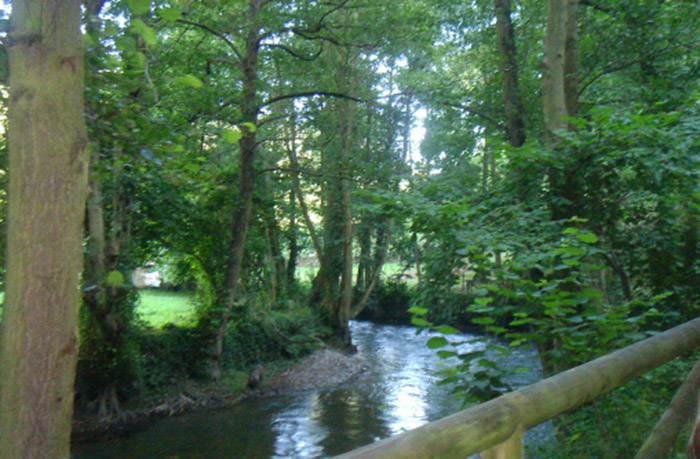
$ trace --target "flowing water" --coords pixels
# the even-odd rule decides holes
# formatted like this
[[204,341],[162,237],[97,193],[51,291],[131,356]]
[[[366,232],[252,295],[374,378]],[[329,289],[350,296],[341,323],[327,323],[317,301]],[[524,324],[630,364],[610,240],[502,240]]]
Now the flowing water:
[[[416,328],[408,326],[380,325],[365,322],[351,322],[352,338],[359,355],[367,361],[368,370],[359,377],[340,387],[306,392],[271,398],[247,401],[230,408],[197,412],[157,421],[145,429],[120,438],[74,445],[74,458],[103,458],[312,458],[332,456],[441,418],[460,410],[460,402],[450,391],[450,387],[438,386],[439,377],[434,375],[440,360],[425,344],[432,335],[428,333],[416,334]],[[508,381],[517,387],[540,380],[541,374],[534,351],[520,351],[508,357],[506,366],[531,368]],[[548,425],[529,430],[525,441],[531,444],[541,442],[550,435]],[[451,337],[457,340],[469,340],[477,336],[464,334]],[[477,343],[462,345],[461,351],[484,346]]]

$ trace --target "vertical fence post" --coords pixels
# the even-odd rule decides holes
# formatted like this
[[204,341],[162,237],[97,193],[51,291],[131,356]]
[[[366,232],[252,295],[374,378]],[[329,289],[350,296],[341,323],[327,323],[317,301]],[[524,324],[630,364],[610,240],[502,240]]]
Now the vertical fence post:
[[518,426],[510,437],[505,441],[479,454],[480,459],[521,459],[524,457],[523,446],[523,442],[524,430],[522,425],[518,425]]

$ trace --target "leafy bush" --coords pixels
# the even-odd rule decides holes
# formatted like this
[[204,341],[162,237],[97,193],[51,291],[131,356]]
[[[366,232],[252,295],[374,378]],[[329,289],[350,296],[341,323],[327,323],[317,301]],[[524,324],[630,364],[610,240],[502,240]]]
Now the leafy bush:
[[369,320],[380,323],[410,323],[410,318],[408,308],[414,295],[411,289],[407,284],[396,281],[388,281],[377,286],[371,296],[366,307],[357,318],[360,320]]
[[225,367],[236,369],[244,368],[259,362],[300,356],[311,351],[318,342],[317,336],[324,335],[326,331],[321,325],[317,314],[307,307],[293,306],[285,310],[259,311],[241,310],[238,316],[230,320],[225,339],[224,351],[222,356]]
[[141,388],[148,390],[156,390],[169,385],[177,381],[189,378],[197,378],[206,376],[205,362],[208,350],[205,346],[205,342],[199,331],[192,327],[181,327],[170,324],[161,329],[153,330],[141,329],[137,339],[139,353],[138,361],[141,372],[140,378]]

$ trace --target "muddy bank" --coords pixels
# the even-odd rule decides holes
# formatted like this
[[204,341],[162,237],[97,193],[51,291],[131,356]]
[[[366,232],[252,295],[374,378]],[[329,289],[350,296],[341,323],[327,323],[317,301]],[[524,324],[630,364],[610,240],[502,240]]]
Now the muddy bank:
[[208,382],[184,381],[160,396],[150,396],[130,401],[119,415],[100,420],[93,414],[77,412],[73,424],[72,440],[77,442],[92,441],[99,438],[119,436],[142,428],[158,419],[196,410],[217,408],[231,406],[242,400],[260,397],[270,397],[340,385],[352,379],[367,369],[366,362],[360,357],[329,349],[320,349],[298,361],[287,365],[269,365],[263,368],[263,377],[260,385],[254,390],[233,389],[224,382]]

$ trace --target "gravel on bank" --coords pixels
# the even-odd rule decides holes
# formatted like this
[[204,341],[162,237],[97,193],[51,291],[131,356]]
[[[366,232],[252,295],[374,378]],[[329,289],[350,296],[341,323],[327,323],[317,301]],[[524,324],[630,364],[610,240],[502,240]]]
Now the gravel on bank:
[[340,385],[354,378],[367,369],[366,362],[356,355],[351,355],[331,349],[321,349],[304,358],[289,370],[264,383],[260,390],[263,395],[313,390]]

